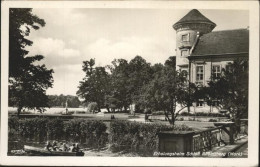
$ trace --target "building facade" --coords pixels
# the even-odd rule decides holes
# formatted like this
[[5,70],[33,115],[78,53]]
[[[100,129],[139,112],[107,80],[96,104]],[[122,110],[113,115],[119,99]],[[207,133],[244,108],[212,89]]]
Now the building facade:
[[[227,69],[230,63],[239,58],[249,58],[249,29],[245,28],[246,29],[225,30],[221,31],[212,31],[217,25],[203,15],[197,10],[193,9],[186,15],[173,25],[173,27],[176,31],[176,70],[183,70],[187,71],[189,80],[199,86],[207,86],[208,82],[220,75],[223,68]],[[194,105],[197,107],[211,108],[211,106],[207,106],[206,102],[201,99]]]

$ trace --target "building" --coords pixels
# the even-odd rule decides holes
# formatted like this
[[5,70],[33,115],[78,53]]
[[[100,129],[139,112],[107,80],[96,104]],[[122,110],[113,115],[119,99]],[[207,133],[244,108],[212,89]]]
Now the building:
[[[177,70],[183,70],[187,71],[189,80],[199,86],[207,86],[207,83],[212,79],[219,76],[223,68],[228,68],[228,64],[236,59],[240,57],[249,58],[249,29],[222,30],[224,31],[212,31],[217,25],[203,15],[197,10],[193,9],[176,23],[172,26],[176,31],[176,66]],[[196,103],[196,107],[208,107],[205,102],[201,99]]]

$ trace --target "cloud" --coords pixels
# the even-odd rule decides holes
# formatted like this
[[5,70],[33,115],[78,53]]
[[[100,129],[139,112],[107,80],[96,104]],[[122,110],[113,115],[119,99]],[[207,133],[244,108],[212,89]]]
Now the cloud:
[[42,54],[46,56],[53,55],[63,57],[76,57],[80,55],[80,52],[77,50],[69,48],[66,48],[65,43],[63,40],[50,38],[37,38],[33,40],[33,46],[29,48],[30,52],[30,54]]
[[52,67],[63,65],[77,64],[81,62],[82,57],[80,51],[77,49],[72,48],[68,48],[66,44],[63,40],[59,39],[47,38],[40,38],[42,37],[33,39],[34,42],[32,46],[25,49],[29,50],[29,56],[35,55],[39,54],[44,56],[45,58],[44,62]]
[[164,63],[164,62],[170,55],[171,50],[168,50],[160,41],[165,39],[148,38],[132,37],[124,37],[119,40],[115,41],[113,41],[103,38],[98,39],[94,42],[89,45],[85,50],[86,55],[90,55],[90,58],[95,58],[98,65],[105,65],[110,64],[113,59],[117,59],[122,58],[128,60],[129,60],[133,59],[136,55],[140,55],[141,56],[149,62],[154,64],[155,63]]

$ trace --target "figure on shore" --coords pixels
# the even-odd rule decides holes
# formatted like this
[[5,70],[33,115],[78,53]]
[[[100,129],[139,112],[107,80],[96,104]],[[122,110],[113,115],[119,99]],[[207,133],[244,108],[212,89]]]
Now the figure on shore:
[[49,151],[53,151],[51,150],[52,146],[51,143],[48,141],[47,141],[45,149]]
[[52,145],[53,151],[56,151],[58,147],[57,144],[58,143],[54,140]]
[[69,148],[67,147],[66,143],[63,143],[60,148],[62,152],[63,151],[68,151]]

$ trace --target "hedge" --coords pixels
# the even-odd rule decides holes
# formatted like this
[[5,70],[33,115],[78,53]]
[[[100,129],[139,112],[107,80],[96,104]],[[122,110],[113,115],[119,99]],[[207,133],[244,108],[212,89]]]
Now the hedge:
[[86,145],[86,147],[97,148],[101,148],[109,144],[109,148],[113,151],[138,151],[140,154],[140,150],[147,153],[153,151],[157,148],[158,144],[158,138],[157,133],[161,131],[169,131],[173,130],[178,131],[191,131],[192,129],[185,125],[178,125],[172,126],[161,124],[148,124],[133,122],[122,120],[117,120],[111,121],[110,126],[110,133],[109,135],[106,133],[107,127],[104,122],[95,120],[74,119],[67,121],[60,119],[37,118],[23,119],[18,119],[15,117],[10,117],[8,122],[9,126],[9,137],[13,138],[14,133],[18,135],[26,140],[41,141],[52,140],[65,140],[71,142],[79,142]]
[[226,117],[226,116],[220,113],[213,113],[199,112],[194,113],[196,114],[193,113],[183,112],[181,113],[180,114],[180,115],[185,116],[195,116],[193,115],[197,116],[201,116],[216,117]]
[[73,119],[68,121],[64,121],[60,119],[34,118],[24,119],[17,119],[17,117],[10,117],[8,122],[9,126],[8,130],[9,132],[9,137],[13,138],[16,135],[18,135],[26,140],[32,140],[40,142],[48,140],[64,140],[74,142],[79,142],[88,145],[92,147],[103,147],[107,143],[108,139],[106,132],[107,126],[101,121],[97,121],[78,119]]
[[144,150],[144,152],[147,152],[147,150],[151,150],[155,151],[157,147],[158,143],[157,144],[158,138],[157,133],[161,131],[169,131],[173,130],[178,131],[191,131],[192,129],[185,125],[178,125],[172,126],[161,124],[145,124],[136,122],[124,121],[112,121],[110,127],[110,134],[109,139],[110,147],[112,151],[123,150],[135,150],[139,151]]

